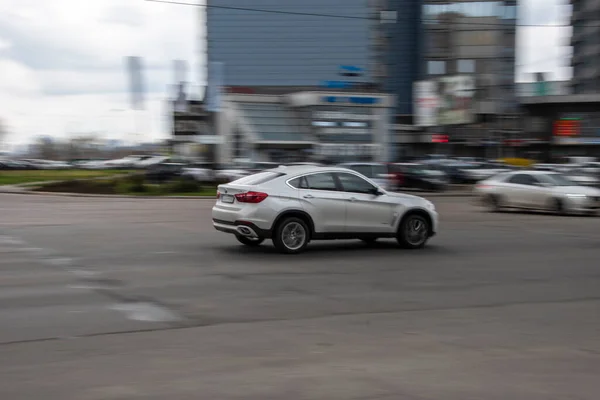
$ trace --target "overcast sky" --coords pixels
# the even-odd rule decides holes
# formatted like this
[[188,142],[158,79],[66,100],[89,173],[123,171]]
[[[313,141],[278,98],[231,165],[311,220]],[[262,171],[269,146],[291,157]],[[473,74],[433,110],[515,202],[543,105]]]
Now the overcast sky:
[[[129,109],[128,84],[124,68],[124,56],[137,55],[144,57],[147,108],[138,117],[146,140],[168,138],[165,103],[168,87],[173,81],[173,59],[183,59],[189,62],[188,78],[197,84],[203,80],[200,40],[204,28],[199,8],[155,3],[139,0],[0,0],[0,118],[8,128],[10,134],[8,140],[12,144],[29,142],[39,135],[65,136],[94,131],[108,138],[122,138],[134,130],[134,115]],[[523,28],[519,30],[517,56],[520,80],[527,80],[526,72],[549,71],[551,79],[568,79],[570,74],[567,44],[570,32],[568,28]],[[568,23],[566,0],[521,0],[522,23],[542,25]]]

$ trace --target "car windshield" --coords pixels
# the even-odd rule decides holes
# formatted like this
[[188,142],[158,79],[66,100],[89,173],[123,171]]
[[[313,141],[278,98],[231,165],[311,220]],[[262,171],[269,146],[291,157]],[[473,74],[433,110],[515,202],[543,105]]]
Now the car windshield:
[[552,184],[554,186],[578,186],[578,184],[572,181],[563,175],[559,174],[546,174],[548,175],[543,175],[544,179],[548,182]]

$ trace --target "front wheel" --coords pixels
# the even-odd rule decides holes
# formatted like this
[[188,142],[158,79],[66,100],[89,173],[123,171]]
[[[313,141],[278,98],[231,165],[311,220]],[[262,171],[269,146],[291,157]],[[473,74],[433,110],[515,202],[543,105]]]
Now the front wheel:
[[253,247],[258,246],[264,241],[264,238],[252,238],[236,234],[236,239],[241,243],[245,245]]
[[307,225],[303,220],[293,217],[283,219],[276,227],[273,238],[273,242],[276,249],[283,253],[292,254],[296,254],[304,251],[309,241],[309,229]]
[[428,219],[419,214],[409,214],[402,222],[397,235],[397,241],[401,247],[409,249],[416,249],[424,247],[430,236],[431,227]]

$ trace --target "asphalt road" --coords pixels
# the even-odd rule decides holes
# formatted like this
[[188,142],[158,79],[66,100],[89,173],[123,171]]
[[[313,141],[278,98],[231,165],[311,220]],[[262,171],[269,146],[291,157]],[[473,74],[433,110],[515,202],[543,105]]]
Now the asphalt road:
[[86,400],[91,399],[397,399],[528,399],[598,399],[600,381],[600,218],[514,213],[490,214],[473,205],[468,197],[432,198],[441,213],[441,231],[422,252],[398,250],[392,241],[383,241],[372,249],[357,241],[312,243],[306,253],[296,256],[279,255],[269,242],[257,249],[244,248],[232,237],[212,230],[210,216],[212,201],[196,200],[79,198],[6,194],[0,196],[0,399]]

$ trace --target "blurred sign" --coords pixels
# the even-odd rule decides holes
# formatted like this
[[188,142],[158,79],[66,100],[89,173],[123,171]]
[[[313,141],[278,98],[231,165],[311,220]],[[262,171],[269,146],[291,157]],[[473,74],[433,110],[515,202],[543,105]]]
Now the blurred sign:
[[475,80],[473,76],[469,75],[458,75],[454,76],[445,76],[427,81],[414,82],[414,105],[416,117],[416,125],[423,127],[441,126],[450,125],[467,124],[475,122],[474,100],[475,90]]
[[223,141],[223,137],[218,135],[201,135],[197,137],[196,141],[201,144],[205,145],[214,144],[221,144],[225,141]]
[[381,152],[381,146],[373,144],[347,144],[341,143],[339,144],[318,144],[314,149],[314,153],[322,157],[334,157],[332,158],[343,156],[378,156]]
[[350,96],[323,96],[321,99],[322,102],[329,103],[342,103],[364,105],[369,105],[378,104],[380,101],[380,99],[375,97]]
[[448,143],[449,141],[449,137],[448,135],[434,134],[433,134],[431,139],[432,143]]
[[565,119],[563,120],[555,121],[554,126],[554,136],[575,136],[579,135],[581,122],[575,119]]

